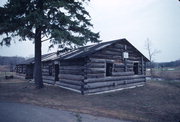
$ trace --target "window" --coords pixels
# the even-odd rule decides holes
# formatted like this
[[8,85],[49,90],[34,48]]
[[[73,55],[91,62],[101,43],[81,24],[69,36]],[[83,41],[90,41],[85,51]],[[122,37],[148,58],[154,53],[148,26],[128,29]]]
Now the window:
[[139,68],[138,67],[138,63],[134,63],[133,68],[134,74],[136,74],[137,76]]
[[106,63],[106,76],[112,76],[113,63]]

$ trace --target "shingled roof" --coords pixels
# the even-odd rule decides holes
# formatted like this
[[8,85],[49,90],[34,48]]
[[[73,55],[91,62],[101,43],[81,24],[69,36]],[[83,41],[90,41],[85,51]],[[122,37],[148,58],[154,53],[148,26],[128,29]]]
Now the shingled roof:
[[[56,57],[57,57],[56,52],[51,53],[42,55],[41,59],[42,57],[42,61],[48,61]],[[21,64],[32,64],[36,61],[34,61],[34,57],[32,58],[30,58],[20,63]]]
[[[109,41],[96,44],[87,46],[85,46],[69,51],[62,53],[60,53],[57,57],[57,52],[50,53],[48,54],[42,55],[42,62],[54,60],[65,60],[72,59],[83,58],[92,54],[106,47],[118,42],[122,42],[122,41],[127,43],[133,47],[134,49],[138,51],[140,55],[141,55],[146,59],[144,60],[149,61],[149,59],[147,58],[137,49],[128,41],[125,39],[119,39],[117,40]],[[34,58],[31,58],[21,63],[22,64],[33,64],[34,62]]]
[[149,61],[142,53],[133,46],[130,42],[125,39],[119,39],[117,40],[116,40],[105,42],[100,43],[88,46],[81,47],[70,51],[65,53],[60,54],[59,56],[53,59],[54,60],[58,59],[61,60],[73,59],[78,58],[82,58],[90,55],[106,47],[118,42],[122,42],[123,41],[127,43],[137,50],[140,54],[141,55],[145,58],[146,61]]

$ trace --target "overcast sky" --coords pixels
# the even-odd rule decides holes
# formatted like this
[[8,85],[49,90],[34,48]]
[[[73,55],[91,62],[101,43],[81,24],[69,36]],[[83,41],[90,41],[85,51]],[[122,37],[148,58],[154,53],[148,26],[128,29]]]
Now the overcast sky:
[[[161,51],[161,53],[157,54],[154,60],[158,62],[162,62],[175,60],[180,59],[180,2],[177,0],[91,0],[87,8],[90,13],[94,27],[93,31],[100,32],[101,40],[108,41],[121,38],[125,38],[136,47],[140,51],[146,56],[148,57],[147,52],[145,49],[145,42],[148,37],[152,44],[153,48]],[[10,47],[0,47],[0,55],[7,56],[33,56],[34,52],[34,46],[31,41],[26,42],[13,42]],[[48,42],[44,42],[42,48],[42,52],[43,54],[57,50],[57,48],[51,49],[49,52],[48,46]],[[0,3],[1,6],[7,1],[5,0],[1,0]],[[2,39],[1,35],[0,39]]]

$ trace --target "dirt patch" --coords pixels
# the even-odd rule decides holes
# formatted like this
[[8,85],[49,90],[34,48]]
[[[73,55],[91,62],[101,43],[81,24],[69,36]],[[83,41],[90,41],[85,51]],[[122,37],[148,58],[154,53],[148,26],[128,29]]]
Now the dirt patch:
[[0,79],[0,101],[9,101],[26,103],[49,107],[51,108],[62,109],[77,112],[83,113],[87,113],[92,115],[109,117],[126,120],[137,121],[161,121],[165,122],[174,121],[180,121],[180,81],[173,82],[167,81],[155,81],[147,82],[145,86],[132,89],[129,89],[116,92],[97,95],[85,96],[75,93],[71,91],[60,88],[56,86],[46,86],[42,89],[35,89],[35,85],[26,81],[27,80],[13,79],[8,80]]

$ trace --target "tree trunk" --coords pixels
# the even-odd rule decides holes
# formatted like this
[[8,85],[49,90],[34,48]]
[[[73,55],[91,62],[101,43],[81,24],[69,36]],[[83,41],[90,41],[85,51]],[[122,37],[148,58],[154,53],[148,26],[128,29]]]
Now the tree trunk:
[[41,60],[41,31],[40,27],[38,28],[36,28],[35,37],[35,64],[34,73],[34,77],[35,83],[37,88],[42,88],[43,86],[42,75]]

